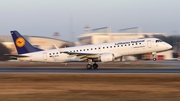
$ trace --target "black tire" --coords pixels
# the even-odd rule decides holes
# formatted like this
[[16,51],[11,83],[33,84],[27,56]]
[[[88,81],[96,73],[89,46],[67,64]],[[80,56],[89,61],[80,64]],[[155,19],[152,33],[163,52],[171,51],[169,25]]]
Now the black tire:
[[97,69],[98,68],[98,64],[93,64],[93,69]]
[[87,64],[86,67],[88,69],[92,69],[92,65],[91,64]]

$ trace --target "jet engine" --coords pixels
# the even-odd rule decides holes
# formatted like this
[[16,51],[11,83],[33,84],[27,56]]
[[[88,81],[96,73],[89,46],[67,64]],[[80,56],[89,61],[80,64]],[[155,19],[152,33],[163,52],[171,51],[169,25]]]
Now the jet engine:
[[115,60],[114,55],[115,54],[110,53],[106,53],[101,55],[100,54],[99,60],[102,62],[110,62]]

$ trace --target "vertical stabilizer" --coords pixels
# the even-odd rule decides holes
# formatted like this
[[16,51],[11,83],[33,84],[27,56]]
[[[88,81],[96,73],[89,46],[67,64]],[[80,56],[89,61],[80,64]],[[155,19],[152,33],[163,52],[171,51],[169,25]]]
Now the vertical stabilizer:
[[12,35],[13,40],[17,50],[18,54],[22,54],[29,53],[33,52],[42,51],[41,49],[34,47],[17,31],[10,31]]

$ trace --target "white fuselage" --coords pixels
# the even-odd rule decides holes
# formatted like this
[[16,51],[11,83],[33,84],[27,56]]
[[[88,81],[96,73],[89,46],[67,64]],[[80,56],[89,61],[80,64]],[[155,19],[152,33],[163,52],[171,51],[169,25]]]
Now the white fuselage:
[[[59,50],[64,51],[66,51],[70,53],[83,53],[92,54],[90,53],[97,54],[103,54],[110,53],[114,54],[114,57],[117,58],[121,56],[138,54],[142,54],[146,53],[164,51],[172,48],[172,46],[167,43],[160,40],[156,38],[143,38],[145,39],[140,39],[123,41],[107,43],[100,44],[94,45],[90,45],[71,47],[66,48],[62,48]],[[26,55],[30,57],[17,58],[19,59],[18,60],[26,61],[30,61],[47,62],[59,62],[61,63],[75,61],[84,61],[76,55],[70,55],[66,53],[62,53],[58,51],[58,49],[51,49],[53,50],[48,50],[23,54],[21,55]]]

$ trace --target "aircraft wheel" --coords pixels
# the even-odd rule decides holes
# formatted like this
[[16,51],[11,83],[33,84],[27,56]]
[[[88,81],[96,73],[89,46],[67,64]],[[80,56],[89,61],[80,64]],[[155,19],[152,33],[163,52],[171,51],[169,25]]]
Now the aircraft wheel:
[[87,64],[86,67],[88,69],[92,69],[92,65],[91,64]]
[[98,68],[98,64],[93,64],[93,69],[97,69]]
[[156,58],[153,58],[153,61],[156,61]]

